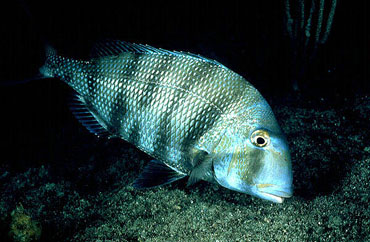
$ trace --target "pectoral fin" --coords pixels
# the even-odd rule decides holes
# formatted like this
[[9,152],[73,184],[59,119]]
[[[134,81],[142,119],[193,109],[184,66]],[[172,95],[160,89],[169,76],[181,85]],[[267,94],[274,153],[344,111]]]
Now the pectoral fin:
[[202,180],[213,182],[213,175],[212,160],[211,156],[208,152],[194,148],[192,154],[194,155],[193,162],[193,168],[189,177],[187,184],[187,186],[190,186]]
[[139,176],[133,183],[133,187],[139,189],[150,188],[163,185],[168,184],[183,178],[187,175],[186,174],[178,172],[165,164],[161,162],[156,160],[151,160],[148,164],[144,169],[142,173]]

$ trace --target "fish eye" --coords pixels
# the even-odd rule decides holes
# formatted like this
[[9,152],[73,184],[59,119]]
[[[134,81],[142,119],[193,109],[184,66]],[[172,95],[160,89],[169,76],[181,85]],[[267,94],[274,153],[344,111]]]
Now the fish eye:
[[270,137],[267,131],[263,130],[257,130],[253,132],[251,136],[251,140],[252,144],[253,144],[258,147],[263,147],[267,146],[270,142]]

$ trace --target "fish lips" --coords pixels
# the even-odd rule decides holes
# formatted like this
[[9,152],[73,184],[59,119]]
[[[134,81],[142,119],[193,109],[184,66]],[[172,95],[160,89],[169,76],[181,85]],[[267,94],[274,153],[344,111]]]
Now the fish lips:
[[293,192],[293,190],[291,186],[283,187],[272,184],[256,184],[254,191],[254,195],[255,195],[259,197],[276,203],[282,203],[286,197],[287,198],[288,198],[292,196]]

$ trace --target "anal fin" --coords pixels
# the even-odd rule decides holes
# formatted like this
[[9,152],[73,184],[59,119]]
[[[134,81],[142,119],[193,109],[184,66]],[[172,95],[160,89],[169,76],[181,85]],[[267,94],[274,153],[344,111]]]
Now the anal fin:
[[174,170],[165,164],[161,162],[156,160],[151,160],[148,164],[144,169],[142,173],[139,176],[133,183],[133,187],[139,189],[150,188],[163,185],[168,184],[183,178],[187,175],[186,174],[178,172]]
[[77,94],[72,94],[70,100],[69,107],[71,111],[78,121],[92,133],[98,136],[99,137],[104,137],[109,136],[109,133],[105,127],[103,122],[99,117],[96,112],[91,105],[88,105],[84,99],[84,98]]

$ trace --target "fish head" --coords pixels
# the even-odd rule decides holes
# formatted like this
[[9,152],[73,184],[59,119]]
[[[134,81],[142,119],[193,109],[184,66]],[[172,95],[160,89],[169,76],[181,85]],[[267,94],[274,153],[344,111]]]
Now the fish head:
[[253,122],[247,121],[240,125],[232,126],[226,130],[217,147],[218,152],[213,161],[214,179],[221,185],[229,189],[248,194],[277,203],[282,203],[284,199],[292,196],[292,179],[293,181],[291,159],[289,149],[285,137],[277,123],[271,111],[267,117],[261,117]]

